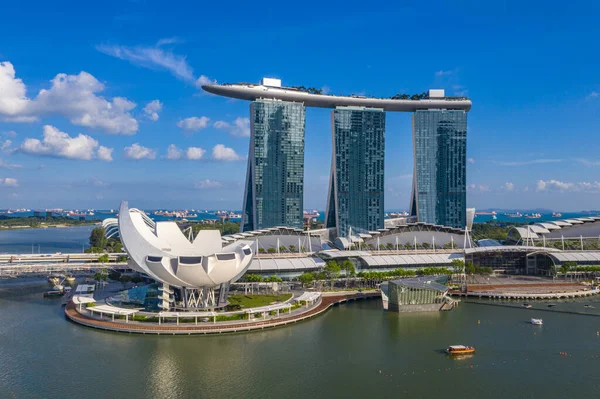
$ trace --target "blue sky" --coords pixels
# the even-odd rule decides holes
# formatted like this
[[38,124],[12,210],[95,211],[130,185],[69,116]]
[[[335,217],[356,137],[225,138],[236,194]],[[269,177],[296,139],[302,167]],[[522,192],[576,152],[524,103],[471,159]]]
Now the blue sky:
[[[468,116],[468,203],[479,208],[521,208],[544,207],[562,211],[600,208],[600,149],[599,4],[591,1],[401,2],[306,1],[300,2],[195,2],[135,1],[105,1],[97,5],[79,2],[16,1],[3,5],[0,21],[0,207],[78,207],[115,208],[123,198],[138,207],[241,208],[248,144],[248,103],[209,95],[198,88],[199,81],[256,82],[265,76],[282,78],[284,84],[323,87],[332,93],[389,96],[400,92],[419,93],[431,88],[444,88],[450,94],[469,95],[474,105]],[[386,209],[407,209],[413,164],[410,114],[388,113],[386,137]],[[330,110],[308,109],[306,131],[305,208],[325,209],[331,151]]]

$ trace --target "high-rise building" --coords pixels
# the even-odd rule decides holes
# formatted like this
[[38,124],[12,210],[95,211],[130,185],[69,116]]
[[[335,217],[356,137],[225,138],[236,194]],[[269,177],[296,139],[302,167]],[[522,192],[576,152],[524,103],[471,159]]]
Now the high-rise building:
[[381,109],[358,107],[337,107],[332,113],[333,151],[329,195],[326,214],[326,227],[337,227],[338,236],[347,237],[351,228],[353,234],[376,230],[384,227],[384,167],[385,145],[385,112]]
[[305,106],[301,103],[259,99],[252,102],[250,107],[251,135],[241,228],[242,231],[246,231],[279,226],[302,228],[303,224],[304,149],[305,143]]
[[429,109],[431,110],[416,110],[413,116],[414,173],[411,203],[411,214],[417,216],[419,221],[427,223],[459,228],[464,228],[466,224],[466,146],[467,116],[464,110]]

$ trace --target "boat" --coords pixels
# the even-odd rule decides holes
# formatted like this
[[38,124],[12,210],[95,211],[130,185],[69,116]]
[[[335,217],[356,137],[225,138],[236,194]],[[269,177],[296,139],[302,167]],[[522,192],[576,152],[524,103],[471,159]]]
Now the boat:
[[583,308],[589,308],[593,309],[596,308],[592,305],[587,304],[583,306],[585,307]]
[[446,350],[446,352],[450,355],[463,355],[472,354],[475,352],[475,348],[471,346],[461,345],[450,345]]
[[60,283],[60,279],[58,277],[54,276],[50,276],[49,278],[48,276],[48,282],[54,285],[56,285]]
[[543,325],[543,320],[541,319],[532,318],[530,321],[531,324],[536,325]]
[[531,306],[533,305],[526,303],[524,303],[522,306],[523,307],[528,309],[533,307]]
[[537,219],[541,218],[542,215],[539,213],[534,213],[526,215],[525,214],[525,218],[530,219]]
[[558,305],[554,304],[549,304],[548,307],[555,307]]
[[517,213],[506,213],[505,216],[512,218],[519,218],[523,216],[524,215],[519,212],[515,212]]
[[55,290],[52,290],[44,292],[43,296],[46,297],[60,297],[64,295],[63,291]]
[[553,212],[552,215],[552,217],[557,218],[563,217],[561,216],[563,215],[559,212]]
[[76,280],[74,276],[69,276],[65,278],[65,279],[68,284],[72,284],[75,283],[75,279]]

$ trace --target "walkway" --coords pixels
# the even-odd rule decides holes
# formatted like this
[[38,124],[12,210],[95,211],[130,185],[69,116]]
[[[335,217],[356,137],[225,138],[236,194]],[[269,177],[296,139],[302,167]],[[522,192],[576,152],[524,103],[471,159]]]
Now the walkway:
[[208,323],[204,325],[158,325],[158,323],[140,322],[131,322],[127,323],[107,320],[100,320],[92,318],[78,312],[74,304],[70,301],[65,308],[65,316],[73,322],[94,328],[113,331],[144,334],[173,335],[213,334],[243,332],[281,326],[302,321],[320,314],[336,304],[353,300],[380,297],[379,292],[356,293],[325,296],[314,306],[304,312],[268,320],[249,322],[242,322],[223,325]]

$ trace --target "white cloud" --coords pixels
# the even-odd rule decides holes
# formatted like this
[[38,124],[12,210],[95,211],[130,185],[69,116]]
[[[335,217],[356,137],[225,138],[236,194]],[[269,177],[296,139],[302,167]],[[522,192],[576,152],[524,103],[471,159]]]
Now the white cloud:
[[196,131],[207,127],[210,119],[207,117],[204,116],[200,117],[192,117],[181,120],[177,124],[177,126],[185,130]]
[[100,160],[104,161],[109,162],[113,160],[112,156],[113,150],[112,148],[108,148],[104,146],[100,146],[98,149],[97,154],[97,158]]
[[216,80],[214,80],[204,75],[201,75],[196,81],[196,87],[199,88],[204,85],[209,85],[216,84]]
[[186,152],[186,158],[189,160],[201,160],[206,151],[204,149],[197,147],[189,147]]
[[30,101],[26,96],[26,87],[22,80],[16,78],[16,73],[13,65],[9,62],[0,62],[0,114],[10,117],[13,116],[19,116],[28,106]]
[[76,75],[59,74],[52,79],[50,89],[42,89],[33,100],[26,98],[26,86],[20,79],[16,79],[13,65],[8,62],[0,63],[0,114],[7,120],[15,122],[30,122],[47,115],[59,115],[67,118],[75,125],[97,128],[113,134],[135,134],[138,129],[138,122],[129,112],[137,105],[124,98],[118,97],[108,100],[96,94],[104,90],[104,85],[89,73],[83,71]]
[[95,186],[96,187],[109,187],[110,185],[110,183],[106,182],[101,180],[96,177],[92,177],[85,183],[87,184],[91,184]]
[[564,161],[561,159],[531,159],[533,160],[513,161],[493,161],[493,163],[499,166],[524,166],[537,164],[541,164],[558,163]]
[[218,144],[213,147],[212,154],[213,160],[224,161],[236,161],[244,159],[238,155],[232,148],[227,147],[222,144]]
[[506,182],[503,186],[502,188],[507,191],[514,191],[515,187],[513,183],[509,182]]
[[195,184],[195,187],[199,189],[210,189],[222,187],[222,183],[221,182],[208,179],[205,179]]
[[475,164],[475,160],[472,158],[468,158],[467,161],[469,164]]
[[325,85],[321,87],[322,94],[325,94],[326,95],[330,93],[331,92],[331,88],[329,86]]
[[16,138],[17,134],[16,132],[11,130],[11,131],[6,132],[2,134],[2,135],[12,139]]
[[178,55],[162,47],[163,45],[174,44],[180,41],[178,38],[166,38],[158,41],[156,46],[134,46],[134,47],[115,45],[102,45],[96,46],[97,50],[103,53],[129,62],[134,65],[154,70],[164,70],[170,72],[173,76],[182,81],[194,85],[199,89],[201,85],[214,83],[215,82],[203,74],[196,79],[193,68],[188,63],[185,56]]
[[9,169],[15,169],[23,167],[21,166],[23,165],[15,164],[10,164],[1,159],[0,160],[0,168]]
[[8,139],[6,140],[0,144],[0,151],[2,151],[6,150],[11,146],[12,142],[12,141]]
[[14,178],[10,178],[6,177],[8,178],[0,178],[0,185],[10,187],[18,187],[18,180]]
[[561,191],[569,190],[570,189],[574,186],[573,183],[568,183],[556,180],[551,180],[545,181],[540,179],[537,183],[537,191],[542,191],[553,190],[553,189]]
[[239,117],[238,116],[232,124],[224,121],[216,121],[213,125],[215,128],[220,129],[227,131],[230,135],[238,137],[250,137],[250,122],[249,118]]
[[172,144],[168,146],[166,158],[170,160],[177,160],[181,158],[182,156],[182,151],[177,148],[176,145]]
[[102,146],[99,146],[98,141],[87,135],[80,134],[76,137],[72,137],[65,133],[50,125],[43,126],[43,140],[31,138],[26,138],[19,148],[19,151],[29,154],[79,160],[89,160],[97,158],[104,161],[109,161],[113,159],[109,156],[112,150]]
[[158,100],[154,100],[149,103],[143,108],[143,112],[145,113],[147,118],[153,121],[157,121],[159,118],[158,112],[162,111],[163,104]]
[[142,146],[137,143],[135,143],[130,146],[124,148],[124,153],[125,157],[131,159],[135,160],[148,159],[152,160],[156,158],[156,152],[149,148]]
[[586,98],[586,99],[590,99],[595,98],[599,96],[600,96],[600,93],[596,92],[597,91],[592,91]]

